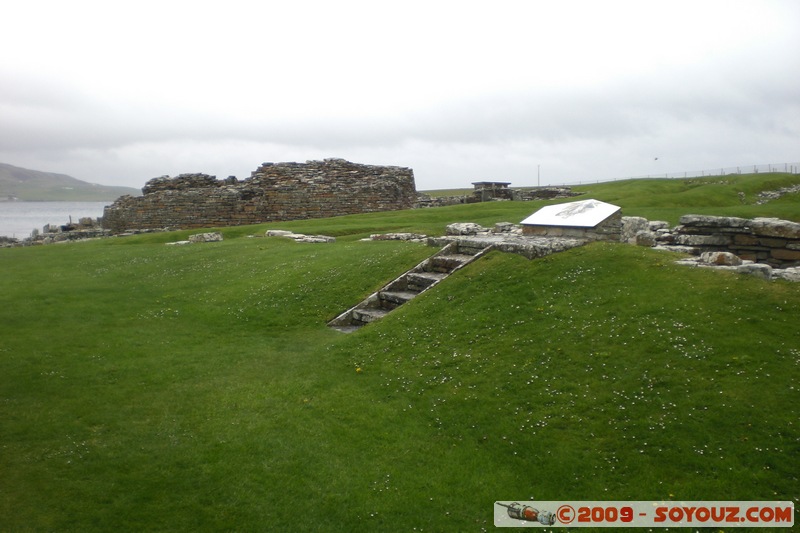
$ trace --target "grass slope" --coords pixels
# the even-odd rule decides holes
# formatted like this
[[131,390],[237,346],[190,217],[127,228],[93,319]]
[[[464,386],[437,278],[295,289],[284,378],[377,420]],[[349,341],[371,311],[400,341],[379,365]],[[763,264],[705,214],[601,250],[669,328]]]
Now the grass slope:
[[278,239],[243,239],[254,227],[225,229],[225,242],[179,247],[161,245],[187,232],[43,247],[0,250],[0,409],[0,530],[67,531],[211,531],[223,529],[287,531],[478,531],[492,528],[493,502],[499,500],[800,500],[798,406],[800,285],[675,266],[672,254],[623,245],[596,244],[534,261],[493,252],[382,321],[347,336],[325,328],[325,321],[436,250],[412,243],[357,241],[370,232],[405,229],[432,233],[453,220],[500,221],[531,206],[500,202],[430,210],[366,215],[279,225],[297,231],[340,235],[335,245],[303,245]]
[[[642,216],[652,220],[665,220],[677,225],[680,216],[690,213],[750,218],[758,216],[765,216],[800,221],[800,194],[796,193],[759,205],[758,192],[771,191],[800,184],[800,174],[778,173],[759,173],[701,178],[675,179],[637,179],[585,185],[572,186],[573,191],[583,193],[575,198],[564,199],[559,202],[568,202],[588,198],[594,198],[621,206],[626,216]],[[507,204],[506,211],[511,222],[518,222],[534,211],[536,205],[544,205],[544,202],[501,202]],[[445,192],[456,196],[459,192],[454,190]],[[461,194],[468,194],[469,190],[462,190]]]
[[577,187],[581,191],[587,191],[598,199],[623,206],[627,215],[637,214],[652,220],[667,220],[674,224],[682,214],[690,213],[751,218],[757,216],[767,216],[800,221],[798,192],[758,206],[758,192],[771,191],[800,184],[800,175],[784,173],[761,173],[702,178],[630,180]]

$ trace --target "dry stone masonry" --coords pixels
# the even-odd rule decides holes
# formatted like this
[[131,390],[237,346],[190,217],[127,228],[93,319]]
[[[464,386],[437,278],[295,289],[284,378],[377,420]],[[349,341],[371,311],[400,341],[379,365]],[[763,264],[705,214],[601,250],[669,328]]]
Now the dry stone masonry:
[[[455,223],[447,226],[447,236],[427,239],[428,245],[441,246],[449,242],[457,242],[461,249],[481,249],[489,246],[493,249],[521,255],[532,259],[563,251],[596,240],[609,240],[685,253],[693,257],[678,260],[678,264],[735,271],[769,280],[783,279],[787,281],[800,282],[800,255],[794,255],[800,248],[800,223],[778,219],[760,218],[750,220],[692,215],[681,217],[681,225],[671,229],[666,221],[650,221],[641,217],[622,217],[617,239],[599,239],[591,235],[570,238],[563,235],[538,236],[525,233],[526,227],[504,222],[498,223],[491,230],[474,223]],[[757,244],[742,248],[744,240],[742,234],[758,240]],[[702,238],[715,235],[728,236],[724,239]]]
[[21,242],[17,239],[13,239],[0,237],[0,247],[7,247],[25,245],[51,244],[64,242],[106,237],[110,236],[110,232],[102,227],[102,220],[89,217],[81,217],[76,224],[70,217],[70,222],[62,225],[50,224],[45,224],[40,232],[38,229],[33,229],[29,238],[25,239]]
[[335,237],[323,235],[309,235],[297,233],[286,230],[269,230],[265,233],[267,237],[280,237],[294,240],[295,242],[304,243],[332,243],[336,242]]
[[500,222],[495,224],[494,228],[487,228],[475,223],[468,222],[451,224],[446,227],[446,235],[441,237],[429,237],[427,241],[428,245],[440,247],[450,243],[457,243],[459,248],[473,254],[488,248],[508,253],[514,253],[530,259],[538,258],[586,244],[587,240],[563,237],[524,236],[522,227],[508,222]]
[[623,217],[622,241],[637,245],[688,253],[695,257],[679,260],[680,264],[730,270],[754,275],[767,279],[782,279],[795,282],[800,281],[800,223],[773,218],[763,218],[745,219],[741,218],[698,215],[686,215],[680,218],[680,225],[670,229],[666,221],[649,221],[640,217]]
[[187,240],[168,242],[165,244],[170,246],[212,242],[220,242],[224,240],[223,235],[219,232],[211,232],[207,233],[203,233],[190,235]]
[[500,201],[511,200],[518,201],[549,200],[574,197],[583,193],[573,191],[568,187],[538,187],[534,189],[513,189],[506,187],[496,187],[494,182],[476,182],[474,191],[468,195],[442,196],[433,197],[424,193],[418,193],[415,208],[439,207],[452,205],[467,204],[489,201]]
[[103,225],[114,233],[145,229],[184,229],[252,224],[267,222],[330,217],[351,214],[412,208],[416,200],[416,189],[411,168],[355,164],[342,159],[326,159],[301,163],[264,163],[246,179],[239,182],[234,176],[222,181],[206,174],[183,174],[174,178],[166,177],[151,179],[143,188],[141,197],[123,196],[104,210]]
[[666,222],[652,222],[636,217],[624,217],[623,228],[623,240],[643,246],[664,246],[698,255],[707,252],[729,252],[744,260],[766,264],[776,268],[784,268],[800,266],[800,223],[774,218],[762,218],[746,219],[742,218],[699,215],[686,215],[680,218],[680,225],[672,229],[668,228]]

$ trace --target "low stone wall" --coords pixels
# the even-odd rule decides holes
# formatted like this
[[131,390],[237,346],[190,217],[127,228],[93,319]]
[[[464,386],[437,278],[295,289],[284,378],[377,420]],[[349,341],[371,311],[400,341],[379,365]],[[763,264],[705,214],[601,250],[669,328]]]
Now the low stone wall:
[[470,203],[468,200],[472,196],[444,196],[432,197],[429,195],[422,193],[418,193],[416,202],[413,208],[423,208],[440,207]]
[[70,222],[62,225],[48,224],[44,225],[41,231],[33,228],[29,237],[23,239],[9,238],[0,236],[0,247],[17,247],[58,243],[105,237],[111,236],[111,232],[102,227],[102,220],[89,217],[81,217],[76,224],[70,218]]
[[774,218],[761,218],[747,219],[741,218],[698,215],[686,215],[680,218],[680,225],[670,229],[665,222],[650,222],[638,217],[624,217],[624,228],[622,240],[645,246],[669,246],[698,255],[707,252],[730,252],[742,259],[781,268],[800,266],[800,223]]
[[495,189],[493,195],[488,195],[485,189],[478,189],[467,195],[432,197],[423,193],[418,194],[415,208],[438,207],[462,204],[477,203],[487,201],[499,201],[508,200],[521,201],[548,200],[573,197],[583,193],[575,192],[568,187],[542,187],[534,189]]
[[674,244],[692,246],[701,252],[714,251],[725,251],[730,252],[745,260],[750,260],[780,268],[800,265],[800,223],[772,218],[764,218],[746,219],[734,217],[719,217],[696,215],[687,215],[680,218],[680,225],[675,230]]
[[521,226],[506,222],[500,222],[495,224],[494,228],[487,228],[475,223],[467,222],[465,223],[454,223],[447,226],[445,236],[437,237],[427,237],[427,243],[431,246],[442,247],[451,242],[457,242],[460,250],[464,250],[470,254],[475,254],[488,247],[504,252],[517,254],[532,259],[563,251],[587,243],[584,239],[550,237],[544,237],[522,236],[523,230]]
[[572,191],[572,189],[568,187],[540,187],[533,189],[514,189],[512,193],[513,195],[513,200],[520,201],[545,200],[549,200],[574,197],[584,193]]
[[265,163],[252,173],[251,177],[240,182],[234,176],[222,181],[204,174],[184,174],[173,178],[165,177],[152,179],[145,186],[141,197],[123,196],[106,208],[103,216],[104,226],[116,233],[134,229],[185,229],[228,226],[314,218],[323,218],[351,214],[412,208],[417,197],[413,173],[410,168],[356,164],[340,159],[299,163]]

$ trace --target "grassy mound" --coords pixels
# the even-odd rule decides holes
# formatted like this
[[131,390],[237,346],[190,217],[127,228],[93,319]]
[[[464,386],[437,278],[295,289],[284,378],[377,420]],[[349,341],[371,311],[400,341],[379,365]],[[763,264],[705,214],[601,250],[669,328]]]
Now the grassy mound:
[[[169,248],[161,243],[186,236],[183,232],[54,246],[0,250],[2,308],[0,325],[0,530],[103,531],[107,530],[476,531],[492,528],[493,503],[498,500],[800,500],[798,408],[800,285],[675,266],[672,254],[618,244],[595,244],[534,261],[493,252],[381,321],[348,336],[328,329],[324,322],[436,250],[408,242],[359,242],[361,236],[382,231],[440,232],[449,221],[516,221],[537,208],[529,203],[500,202],[282,224],[274,227],[340,236],[335,244],[305,245],[278,239],[243,237],[265,227],[228,228],[225,242]],[[797,203],[779,200],[762,206],[742,205],[754,217],[786,203],[797,216]],[[606,201],[614,193],[612,186],[588,192]],[[632,210],[679,209],[653,202]],[[714,206],[692,206],[691,212],[714,212]]]

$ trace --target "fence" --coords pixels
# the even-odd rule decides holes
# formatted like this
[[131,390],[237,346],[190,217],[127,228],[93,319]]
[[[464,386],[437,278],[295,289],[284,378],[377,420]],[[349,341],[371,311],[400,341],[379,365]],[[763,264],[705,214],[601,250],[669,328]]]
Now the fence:
[[776,172],[780,172],[796,174],[800,172],[800,163],[784,163],[780,164],[770,164],[729,167],[696,171],[680,172],[660,174],[653,174],[645,176],[639,176],[639,178],[685,178],[694,177],[721,176],[735,174],[744,174],[765,172],[769,173]]
[[766,164],[729,167],[724,167],[702,170],[653,174],[634,176],[592,181],[594,180],[574,182],[572,184],[582,184],[599,183],[632,179],[669,179],[707,177],[731,175],[757,173],[769,173],[778,172],[796,174],[800,174],[800,162],[792,163]]

